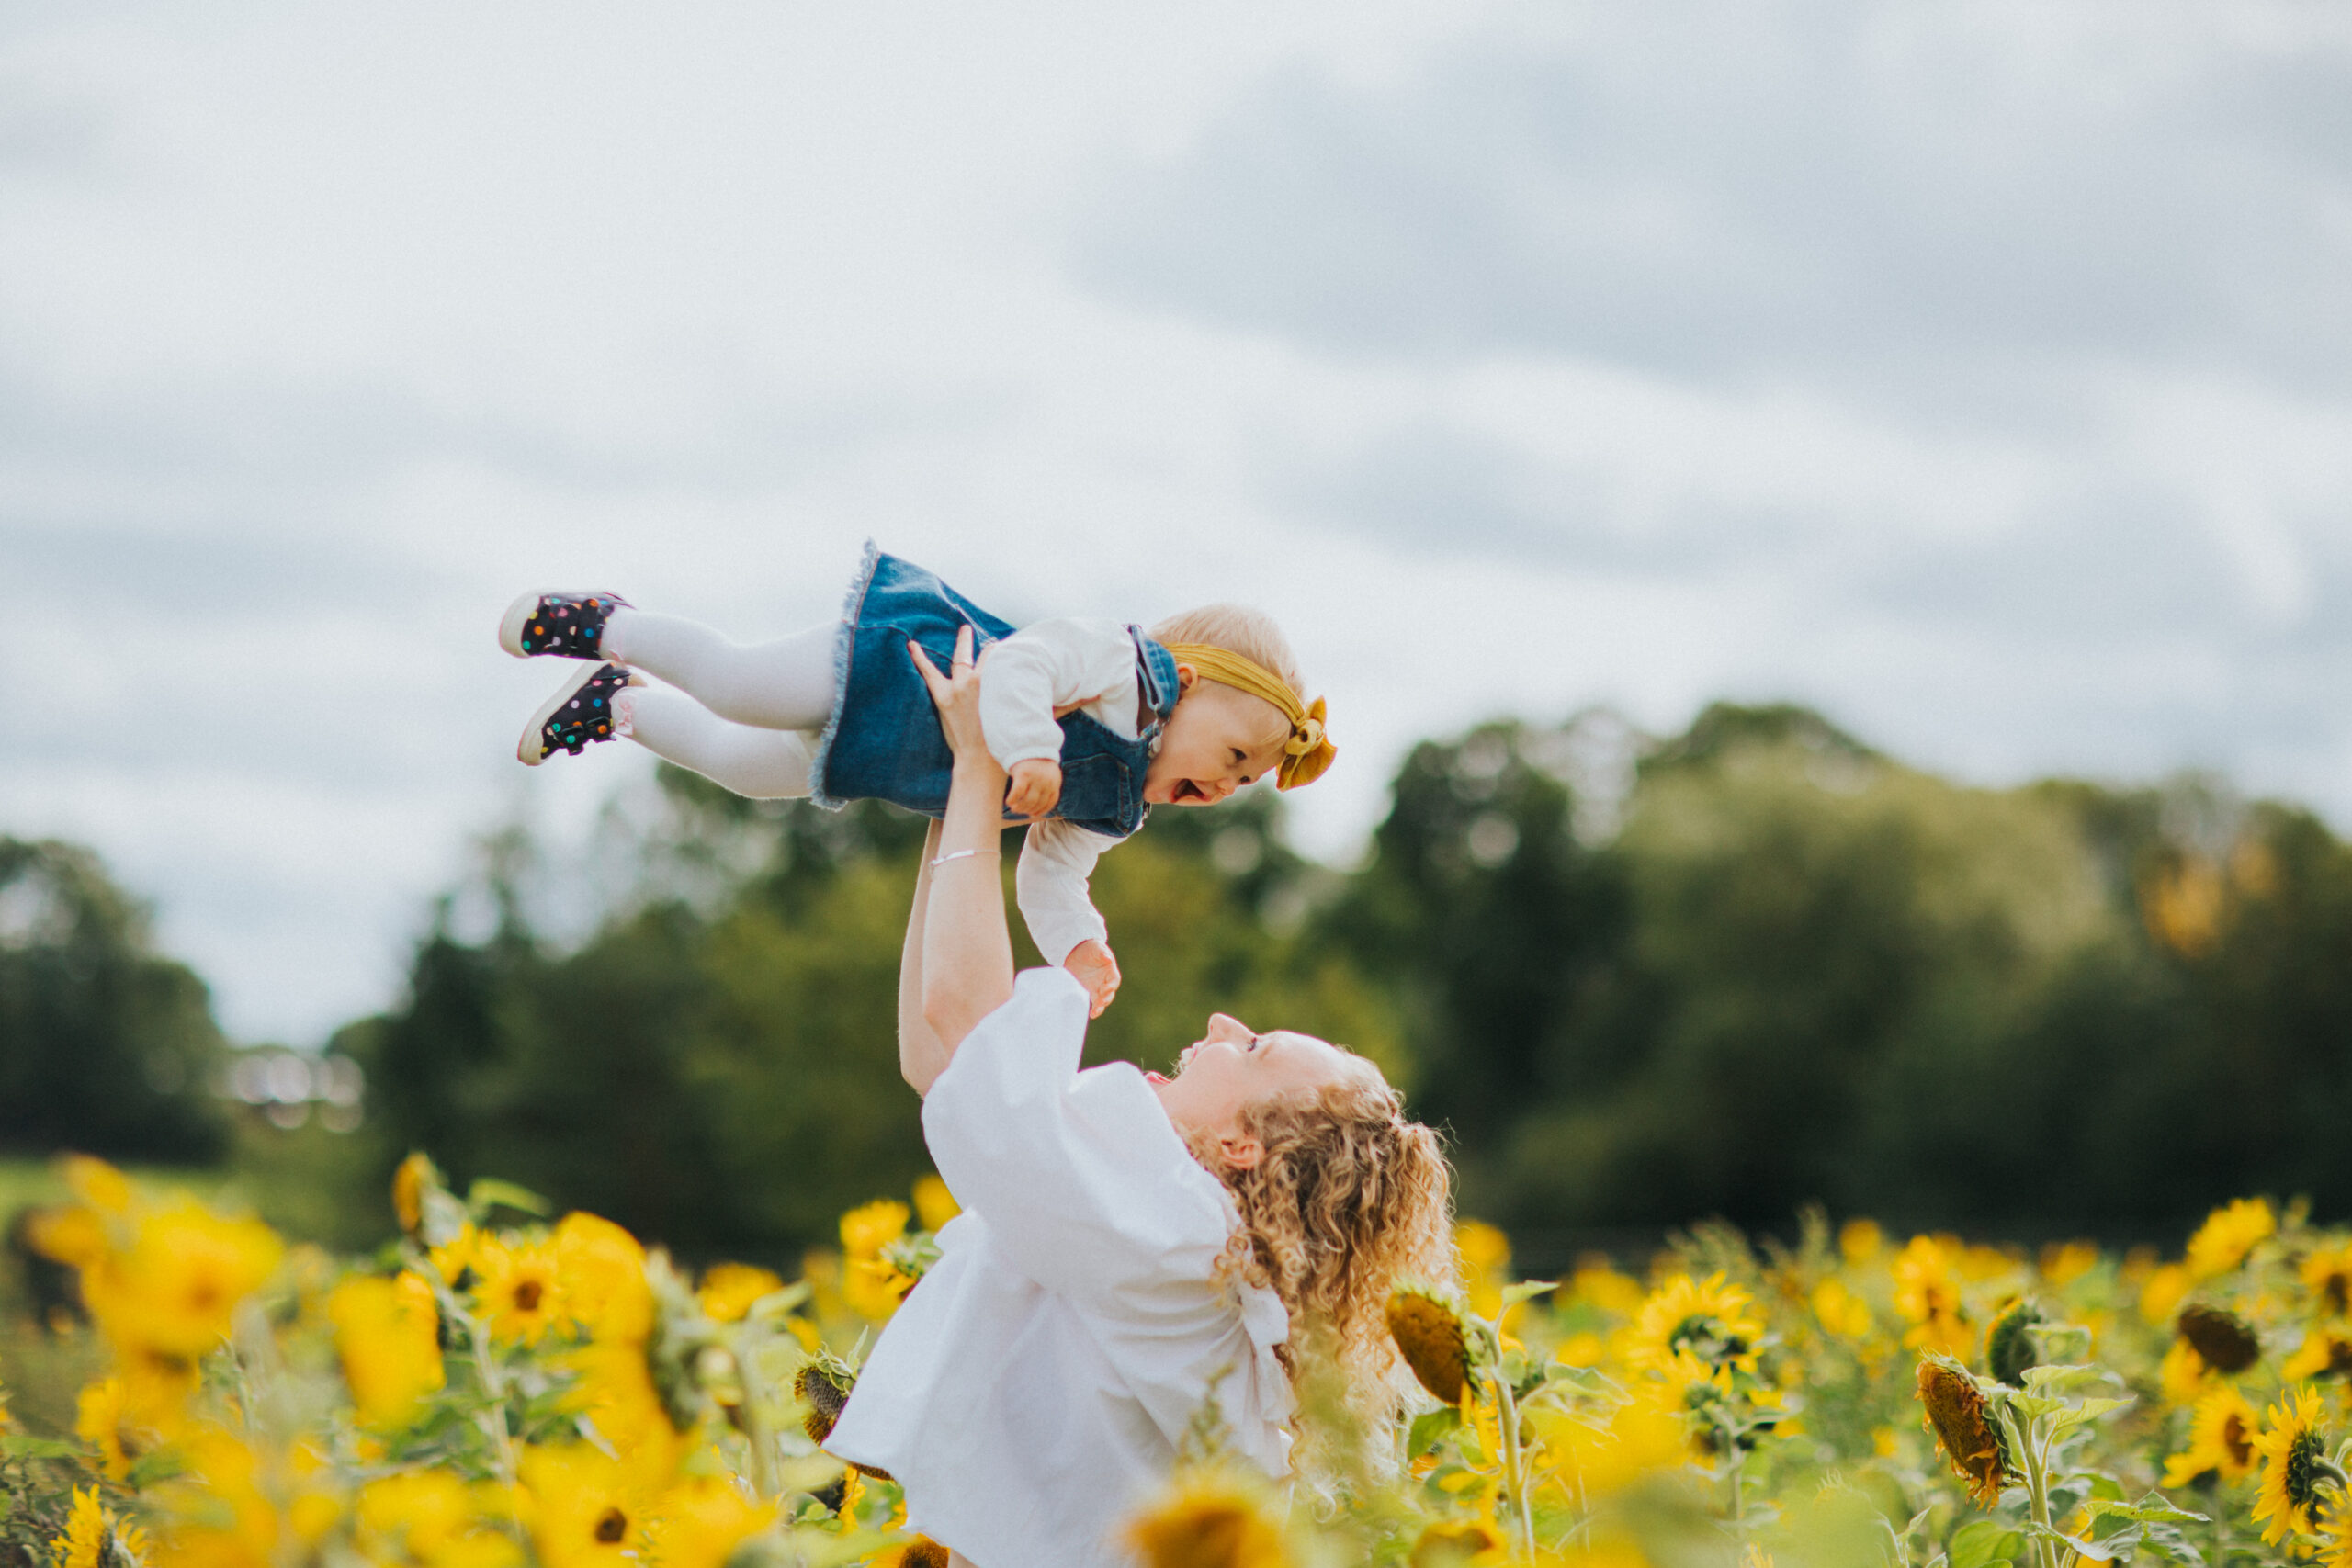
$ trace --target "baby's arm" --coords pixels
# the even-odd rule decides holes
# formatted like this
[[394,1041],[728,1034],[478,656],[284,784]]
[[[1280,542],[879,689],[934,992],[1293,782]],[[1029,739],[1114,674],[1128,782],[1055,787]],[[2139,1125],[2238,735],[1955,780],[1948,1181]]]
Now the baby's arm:
[[1117,840],[1059,819],[1031,824],[1016,871],[1016,898],[1033,937],[1045,958],[1069,970],[1089,988],[1095,1017],[1110,1005],[1121,981],[1116,961],[1107,943],[1107,926],[1089,897],[1089,877],[1101,854]]
[[989,750],[1012,779],[1007,804],[1017,815],[1044,816],[1057,801],[1061,780],[1058,761],[1062,739],[1057,715],[1135,683],[1134,649],[1124,629],[1109,623],[1060,619],[1037,623],[989,647],[981,662],[981,716]]

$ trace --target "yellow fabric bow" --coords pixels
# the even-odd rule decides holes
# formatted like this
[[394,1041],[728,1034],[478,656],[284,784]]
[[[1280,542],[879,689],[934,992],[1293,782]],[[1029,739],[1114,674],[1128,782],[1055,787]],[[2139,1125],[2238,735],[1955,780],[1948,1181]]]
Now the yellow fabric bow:
[[1226,649],[1202,644],[1168,644],[1168,651],[1181,663],[1191,663],[1201,676],[1261,698],[1280,710],[1292,727],[1277,773],[1277,787],[1283,791],[1313,782],[1329,768],[1338,750],[1326,732],[1327,704],[1319,696],[1311,705],[1304,703],[1289,683],[1252,660]]

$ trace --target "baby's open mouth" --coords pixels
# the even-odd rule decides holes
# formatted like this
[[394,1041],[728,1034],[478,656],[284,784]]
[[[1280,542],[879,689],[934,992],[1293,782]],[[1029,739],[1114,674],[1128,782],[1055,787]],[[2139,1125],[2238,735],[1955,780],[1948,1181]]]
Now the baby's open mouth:
[[1180,803],[1193,799],[1206,799],[1205,792],[1193,781],[1188,778],[1179,781],[1171,793],[1172,802]]

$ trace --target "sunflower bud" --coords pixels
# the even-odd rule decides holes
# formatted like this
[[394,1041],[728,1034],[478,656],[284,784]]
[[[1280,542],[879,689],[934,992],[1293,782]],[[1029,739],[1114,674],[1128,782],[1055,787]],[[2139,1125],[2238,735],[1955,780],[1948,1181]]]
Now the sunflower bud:
[[2035,1330],[2045,1319],[2030,1298],[2020,1298],[2003,1310],[1987,1330],[1986,1368],[1993,1379],[2010,1387],[2022,1388],[2025,1371],[2041,1363],[2041,1348]]
[[[856,1382],[854,1372],[837,1359],[828,1356],[806,1364],[795,1377],[794,1392],[809,1408],[802,1426],[812,1442],[822,1445],[838,1421]],[[885,1472],[863,1465],[852,1465],[855,1470],[882,1480],[893,1479]]]

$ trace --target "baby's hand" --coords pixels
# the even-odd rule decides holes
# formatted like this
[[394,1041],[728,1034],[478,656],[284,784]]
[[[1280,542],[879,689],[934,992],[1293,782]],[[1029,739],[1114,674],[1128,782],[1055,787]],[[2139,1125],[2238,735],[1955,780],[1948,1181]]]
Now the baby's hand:
[[1041,818],[1050,812],[1058,800],[1062,773],[1057,762],[1043,759],[1028,759],[1014,764],[1010,773],[1011,782],[1006,802],[1007,807],[1018,817]]
[[1113,953],[1103,942],[1091,938],[1077,945],[1064,959],[1062,965],[1086,987],[1091,996],[1090,1018],[1100,1017],[1112,1002],[1121,983],[1121,974]]

